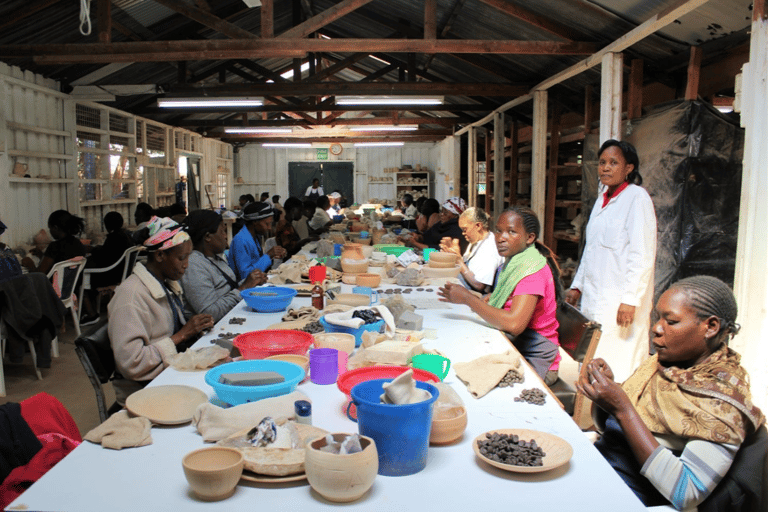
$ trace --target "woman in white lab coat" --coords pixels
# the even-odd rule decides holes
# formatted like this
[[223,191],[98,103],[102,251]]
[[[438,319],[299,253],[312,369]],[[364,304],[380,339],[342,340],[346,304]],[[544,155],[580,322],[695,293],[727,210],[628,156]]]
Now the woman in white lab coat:
[[586,243],[579,267],[565,300],[575,306],[581,297],[581,311],[588,317],[602,324],[602,335],[595,356],[603,358],[610,364],[617,382],[625,381],[649,354],[650,315],[653,302],[655,257],[656,251],[656,218],[652,201],[646,190],[641,187],[642,179],[638,171],[639,161],[636,150],[631,144],[610,139],[600,147],[598,169],[601,189],[586,227]]

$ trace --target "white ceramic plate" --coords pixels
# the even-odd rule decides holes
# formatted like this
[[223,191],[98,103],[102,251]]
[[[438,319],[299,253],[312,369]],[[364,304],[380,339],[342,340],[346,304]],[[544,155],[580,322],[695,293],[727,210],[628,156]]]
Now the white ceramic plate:
[[486,439],[486,433],[476,437],[472,443],[473,449],[478,458],[487,463],[502,470],[513,472],[530,473],[548,471],[561,466],[568,462],[572,456],[573,450],[569,443],[558,436],[540,431],[524,429],[497,429],[486,432],[512,435],[516,435],[524,441],[535,440],[538,446],[544,451],[545,455],[542,460],[543,466],[519,466],[497,462],[486,457],[479,452],[478,441]]
[[148,387],[134,393],[126,399],[126,409],[134,415],[146,417],[154,424],[165,425],[175,425],[187,423],[192,420],[195,411],[198,405],[208,401],[208,396],[202,391],[194,387],[179,385],[160,386]]

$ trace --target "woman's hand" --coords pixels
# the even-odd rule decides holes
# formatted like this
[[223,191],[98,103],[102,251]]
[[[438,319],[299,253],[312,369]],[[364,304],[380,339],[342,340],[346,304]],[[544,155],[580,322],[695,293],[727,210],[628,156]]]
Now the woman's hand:
[[630,326],[633,322],[635,314],[635,306],[631,306],[623,303],[618,307],[617,318],[617,324],[622,327],[626,327]]
[[631,407],[628,397],[620,385],[613,380],[614,376],[610,368],[603,359],[598,358],[593,360],[588,363],[585,374],[581,376],[576,385],[578,390],[604,410],[614,415],[627,407]]
[[214,324],[213,317],[209,314],[198,314],[189,319],[185,325],[175,334],[171,338],[174,343],[178,345],[180,343],[196,336],[202,332],[213,328]]
[[580,291],[576,289],[569,289],[566,293],[565,297],[565,301],[569,304],[575,307],[577,305],[581,295]]
[[287,251],[282,246],[276,245],[267,252],[268,256],[273,259],[282,259],[286,257]]
[[460,257],[462,256],[459,245],[459,240],[448,237],[442,237],[440,244],[440,251],[447,252],[455,254]]
[[247,277],[239,289],[241,291],[246,289],[255,287],[265,283],[267,280],[267,275],[263,272],[258,269],[254,269]]
[[459,283],[446,282],[444,287],[439,288],[437,293],[442,298],[438,299],[443,302],[448,302],[456,304],[467,304],[470,298],[473,297],[472,293]]

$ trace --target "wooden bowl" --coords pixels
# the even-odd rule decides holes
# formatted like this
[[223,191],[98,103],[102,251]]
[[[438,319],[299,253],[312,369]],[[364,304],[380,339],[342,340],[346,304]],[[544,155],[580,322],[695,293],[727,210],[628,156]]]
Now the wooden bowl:
[[[570,444],[562,438],[549,433],[526,429],[495,429],[477,436],[472,443],[473,449],[478,458],[487,463],[500,469],[511,472],[530,473],[548,471],[566,464],[572,456],[573,450]],[[535,440],[538,446],[542,448],[545,453],[541,466],[517,466],[495,461],[486,457],[480,453],[477,442],[486,438],[486,434],[495,432],[501,434],[516,435],[526,441]]]
[[242,475],[244,463],[243,454],[238,450],[233,448],[216,446],[196,450],[187,454],[182,461],[185,476],[193,491],[200,499],[207,501],[221,500],[229,497],[234,493],[236,486]]
[[[305,446],[305,469],[308,480],[312,488],[327,500],[335,502],[350,502],[359,499],[370,489],[376,477],[378,470],[378,455],[375,443],[370,437],[360,436],[362,451],[354,454],[342,455],[319,451],[322,447],[326,446],[326,438],[323,436],[312,441]],[[333,438],[337,441],[343,440],[348,434],[334,433]]]
[[461,408],[460,412],[452,417],[443,418],[439,419],[435,417],[433,412],[433,419],[430,432],[430,444],[435,445],[443,445],[452,443],[460,438],[465,430],[468,422],[466,408]]
[[380,274],[366,273],[362,273],[356,275],[356,285],[374,288],[380,285],[382,277]]

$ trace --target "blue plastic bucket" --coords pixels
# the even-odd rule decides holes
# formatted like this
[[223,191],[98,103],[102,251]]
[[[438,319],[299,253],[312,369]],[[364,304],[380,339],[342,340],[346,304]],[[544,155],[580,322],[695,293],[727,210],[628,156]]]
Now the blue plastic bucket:
[[430,432],[432,420],[433,405],[440,393],[436,387],[426,382],[416,381],[416,387],[429,391],[432,395],[430,399],[418,403],[402,405],[381,404],[380,396],[384,392],[383,385],[393,379],[377,379],[360,383],[354,386],[351,391],[352,402],[357,408],[358,433],[373,438],[377,447],[379,462],[378,474],[386,476],[405,476],[415,474],[426,467]]

